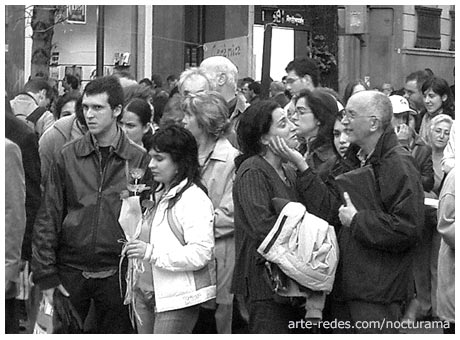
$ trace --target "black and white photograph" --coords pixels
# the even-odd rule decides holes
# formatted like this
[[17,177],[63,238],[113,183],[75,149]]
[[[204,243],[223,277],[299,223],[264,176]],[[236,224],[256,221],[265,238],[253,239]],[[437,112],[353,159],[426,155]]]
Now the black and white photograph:
[[215,2],[193,1],[98,4],[92,1],[81,4],[6,3],[0,6],[4,20],[4,138],[3,168],[5,283],[3,334],[236,334],[311,334],[320,337],[336,334],[392,334],[436,336],[455,332],[455,2],[382,3],[336,2],[328,3],[255,1]]

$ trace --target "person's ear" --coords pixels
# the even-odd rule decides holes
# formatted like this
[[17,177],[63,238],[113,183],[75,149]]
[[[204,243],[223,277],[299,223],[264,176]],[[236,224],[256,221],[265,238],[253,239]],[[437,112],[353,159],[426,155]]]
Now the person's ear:
[[264,134],[260,139],[261,144],[265,146],[268,146],[270,141],[270,136],[268,134]]
[[313,83],[312,79],[310,75],[307,74],[302,77],[302,78],[304,82],[308,88],[313,88],[315,87]]
[[223,73],[220,73],[217,79],[217,84],[220,86],[224,86],[222,85],[226,84],[228,78],[226,74],[222,72]]
[[445,102],[447,99],[447,94],[444,94],[441,98],[442,102]]
[[47,92],[46,89],[43,89],[39,91],[39,101],[42,101],[46,99]]
[[113,109],[113,113],[115,118],[116,118],[122,114],[122,107],[123,106],[119,105]]
[[370,131],[373,132],[377,131],[379,128],[380,120],[376,118],[371,118]]

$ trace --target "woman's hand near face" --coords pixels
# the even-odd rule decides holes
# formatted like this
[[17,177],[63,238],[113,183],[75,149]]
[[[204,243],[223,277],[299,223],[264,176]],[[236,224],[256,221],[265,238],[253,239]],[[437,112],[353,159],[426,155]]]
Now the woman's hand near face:
[[270,139],[269,146],[270,150],[275,154],[280,157],[284,160],[289,161],[295,165],[299,171],[303,172],[309,168],[303,156],[296,150],[289,147],[283,138],[278,137],[280,136],[275,136]]
[[142,259],[144,258],[147,247],[147,243],[139,240],[134,240],[129,242],[128,242],[125,249],[125,253],[128,258],[135,258]]

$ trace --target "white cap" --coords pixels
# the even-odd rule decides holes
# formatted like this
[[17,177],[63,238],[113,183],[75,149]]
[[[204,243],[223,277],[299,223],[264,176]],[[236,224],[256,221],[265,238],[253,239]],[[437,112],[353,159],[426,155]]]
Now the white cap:
[[405,112],[409,112],[414,115],[417,115],[417,112],[409,107],[409,103],[408,103],[407,99],[402,96],[398,95],[390,95],[389,98],[391,102],[393,109],[393,114],[397,114]]

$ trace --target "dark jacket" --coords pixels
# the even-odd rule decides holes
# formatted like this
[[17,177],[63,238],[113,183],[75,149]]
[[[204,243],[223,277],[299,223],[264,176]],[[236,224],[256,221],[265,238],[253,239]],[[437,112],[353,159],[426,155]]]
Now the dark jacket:
[[[296,202],[296,194],[293,184],[290,188],[282,181],[271,165],[260,156],[254,156],[244,161],[238,169],[233,189],[236,257],[232,287],[232,291],[242,295],[252,301],[272,299],[274,294],[264,277],[265,265],[265,260],[257,253],[257,249],[275,224],[278,216],[271,199],[277,197]],[[287,170],[288,179],[294,184],[295,172]]]
[[421,175],[422,183],[424,191],[429,192],[433,189],[434,185],[434,173],[432,157],[432,150],[430,146],[424,142],[422,138],[417,134],[415,133],[414,137],[414,141],[411,147],[411,152],[415,160],[415,163]]
[[130,167],[147,168],[149,157],[143,149],[130,141],[123,132],[119,131],[118,139],[111,145],[105,168],[101,168],[99,151],[93,142],[91,135],[87,133],[82,137],[68,143],[57,153],[46,183],[44,198],[34,228],[32,268],[34,272],[34,281],[39,284],[42,290],[57,286],[59,282],[58,271],[62,265],[85,271],[102,271],[117,268],[122,245],[119,241],[125,238],[124,233],[118,222],[121,205],[120,192],[128,187],[125,169],[127,160]]
[[5,137],[9,139],[20,147],[22,156],[22,163],[24,168],[26,191],[26,199],[25,203],[26,209],[26,228],[22,245],[22,253],[21,258],[30,262],[32,255],[32,232],[34,223],[40,204],[41,191],[40,186],[41,177],[40,170],[40,159],[38,149],[38,138],[32,128],[18,118],[13,115],[8,107],[5,114]]
[[[411,155],[408,150],[400,145],[393,130],[389,126],[381,136],[371,157],[367,160],[367,164],[371,164],[374,170],[380,199],[383,206],[383,211],[361,210],[354,217],[349,227],[341,227],[338,236],[340,252],[340,260],[333,294],[336,298],[346,300],[359,300],[374,303],[386,303],[402,301],[406,298],[407,287],[410,277],[414,246],[417,241],[424,222],[424,198],[421,180]],[[302,203],[306,204],[307,210],[329,220],[335,220],[330,211],[337,214],[341,201],[313,172],[306,170],[299,179],[302,185]]]

